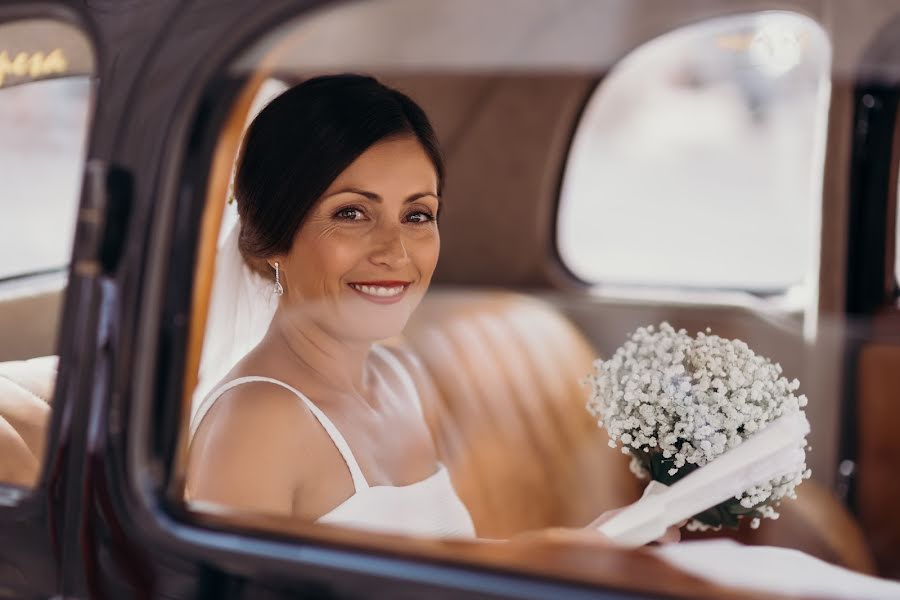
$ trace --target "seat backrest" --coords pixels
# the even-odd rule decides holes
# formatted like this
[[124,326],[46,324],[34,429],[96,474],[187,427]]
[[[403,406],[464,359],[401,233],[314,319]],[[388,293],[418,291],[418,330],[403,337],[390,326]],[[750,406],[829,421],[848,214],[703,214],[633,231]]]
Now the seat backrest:
[[641,486],[628,469],[628,460],[617,450],[609,448],[607,437],[585,409],[588,388],[580,383],[590,372],[595,355],[590,345],[570,322],[544,302],[522,295],[500,292],[432,292],[419,308],[402,336],[410,366],[425,391],[426,416],[441,454],[481,536],[503,538],[522,531],[549,526],[583,526],[604,511],[636,500]]
[[50,408],[57,371],[57,356],[48,356],[24,361],[13,361],[0,363],[0,481],[28,487],[33,486],[38,477],[43,460],[47,425],[49,421]]

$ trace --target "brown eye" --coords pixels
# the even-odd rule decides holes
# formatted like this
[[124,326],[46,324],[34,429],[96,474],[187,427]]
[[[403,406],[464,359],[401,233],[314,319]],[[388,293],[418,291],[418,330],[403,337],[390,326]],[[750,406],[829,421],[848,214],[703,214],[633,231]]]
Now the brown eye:
[[434,216],[430,213],[422,211],[417,211],[407,216],[407,220],[412,223],[418,224],[431,222],[435,220]]
[[334,218],[342,220],[358,220],[362,219],[364,215],[361,210],[355,207],[346,207],[341,209],[335,213]]

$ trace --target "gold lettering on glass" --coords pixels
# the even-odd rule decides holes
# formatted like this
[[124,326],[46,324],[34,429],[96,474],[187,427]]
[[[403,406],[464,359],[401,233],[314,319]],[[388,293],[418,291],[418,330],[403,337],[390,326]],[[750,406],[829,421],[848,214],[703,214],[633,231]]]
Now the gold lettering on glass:
[[25,78],[35,79],[52,75],[60,75],[66,72],[68,68],[68,61],[61,49],[57,48],[48,53],[38,52],[31,53],[25,52],[19,52],[12,55],[6,50],[0,51],[0,88],[4,85],[8,77]]

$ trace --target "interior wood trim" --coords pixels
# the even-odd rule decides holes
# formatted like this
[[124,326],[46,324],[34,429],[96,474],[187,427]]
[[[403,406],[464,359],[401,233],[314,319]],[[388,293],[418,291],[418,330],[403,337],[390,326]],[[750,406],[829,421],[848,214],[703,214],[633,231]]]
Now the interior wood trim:
[[213,155],[200,228],[197,259],[195,268],[182,401],[179,440],[173,473],[177,479],[181,478],[186,464],[189,441],[187,434],[190,418],[193,393],[196,388],[215,270],[219,234],[234,163],[241,141],[245,122],[256,95],[269,73],[260,69],[245,85],[230,111]]

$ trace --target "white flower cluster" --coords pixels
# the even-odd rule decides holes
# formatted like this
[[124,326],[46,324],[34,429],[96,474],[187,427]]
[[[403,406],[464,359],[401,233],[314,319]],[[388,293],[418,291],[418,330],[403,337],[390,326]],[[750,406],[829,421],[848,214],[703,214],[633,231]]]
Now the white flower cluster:
[[[675,480],[688,464],[702,467],[779,417],[797,412],[808,403],[804,395],[794,396],[800,381],[784,379],[780,365],[754,353],[744,342],[701,333],[694,338],[664,322],[658,329],[651,326],[638,329],[608,361],[595,360],[595,373],[588,379],[592,388],[587,407],[609,434],[611,448],[620,443],[623,453],[632,455],[631,469],[640,477],[647,477],[651,457],[666,465],[666,479]],[[804,464],[796,473],[747,490],[736,499],[753,519],[752,525],[757,527],[760,517],[777,518],[778,514],[772,506],[785,497],[795,497],[794,487],[811,474]],[[703,528],[699,522],[694,521],[691,528]]]

